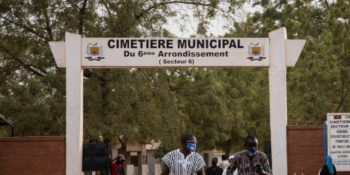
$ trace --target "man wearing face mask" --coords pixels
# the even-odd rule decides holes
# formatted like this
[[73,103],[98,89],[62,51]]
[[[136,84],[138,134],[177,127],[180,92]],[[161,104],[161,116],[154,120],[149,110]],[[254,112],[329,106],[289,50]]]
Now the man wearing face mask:
[[217,166],[218,160],[217,156],[216,158],[215,156],[212,160],[212,166],[206,169],[206,175],[222,175],[223,169],[221,167]]
[[272,173],[267,156],[263,153],[258,151],[258,141],[255,136],[251,135],[250,135],[246,137],[246,138],[244,146],[246,147],[246,150],[239,152],[234,156],[233,160],[227,168],[227,172],[226,175],[232,175],[233,171],[237,169],[237,174],[240,175],[272,175]]
[[[125,160],[123,155],[121,154],[119,154],[116,158],[111,161],[112,162],[111,165],[111,175],[125,175],[124,162]],[[115,159],[115,163],[114,161]]]
[[181,148],[170,152],[163,157],[162,160],[163,162],[162,175],[194,175],[198,174],[199,175],[203,175],[203,169],[205,166],[204,160],[203,159],[199,154],[195,152],[196,148],[197,141],[195,137],[191,134],[184,134],[181,138]]

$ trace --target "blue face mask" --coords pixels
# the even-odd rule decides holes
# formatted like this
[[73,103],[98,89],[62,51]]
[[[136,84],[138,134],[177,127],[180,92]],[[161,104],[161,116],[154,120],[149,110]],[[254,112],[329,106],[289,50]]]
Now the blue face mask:
[[250,150],[246,150],[248,155],[251,156],[255,156],[257,153],[257,151],[253,152],[248,151]]
[[190,152],[194,152],[196,149],[196,143],[187,143],[186,149],[187,148]]

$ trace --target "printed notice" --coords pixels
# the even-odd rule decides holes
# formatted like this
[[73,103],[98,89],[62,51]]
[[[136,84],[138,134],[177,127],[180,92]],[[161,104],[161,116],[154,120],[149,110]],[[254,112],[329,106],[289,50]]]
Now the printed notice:
[[336,114],[335,113],[331,114],[327,114],[327,131],[328,150],[328,154],[332,157],[334,165],[336,166],[337,171],[350,171],[350,114],[340,113]]

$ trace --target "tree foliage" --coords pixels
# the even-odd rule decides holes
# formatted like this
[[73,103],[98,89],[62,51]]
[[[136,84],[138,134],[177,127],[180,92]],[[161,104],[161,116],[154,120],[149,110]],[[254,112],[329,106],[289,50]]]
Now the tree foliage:
[[[65,32],[77,33],[89,37],[173,37],[175,36],[162,27],[171,16],[180,15],[182,20],[189,15],[180,11],[183,4],[193,10],[193,17],[201,21],[197,31],[199,36],[205,35],[207,20],[221,14],[232,14],[236,7],[241,6],[244,1],[228,1],[222,6],[223,2],[210,0],[174,1],[157,0],[151,1],[141,1],[121,0],[117,1],[103,0],[94,1],[80,0],[62,0],[48,1],[44,0],[16,1],[5,0],[0,2],[0,17],[1,21],[0,44],[0,74],[1,78],[0,91],[0,98],[1,113],[8,117],[16,123],[16,132],[18,136],[46,135],[65,135],[65,70],[57,68],[48,45],[48,41],[64,41]],[[99,142],[101,135],[106,141],[119,140],[126,144],[143,140],[160,140],[170,147],[177,147],[180,135],[185,132],[192,132],[200,136],[202,126],[208,126],[214,116],[226,119],[217,121],[224,123],[230,118],[229,108],[219,111],[221,105],[227,105],[228,99],[224,102],[220,102],[220,98],[225,96],[222,91],[220,83],[216,83],[215,78],[221,76],[213,69],[116,69],[112,70],[84,69],[84,140],[92,142]],[[215,146],[214,142],[202,145],[211,147]],[[204,121],[202,115],[209,120]],[[224,139],[228,136],[219,136]]]
[[331,1],[304,1],[297,0],[293,1],[281,1],[266,4],[263,13],[257,13],[250,17],[253,22],[259,23],[259,31],[267,32],[280,27],[287,27],[288,39],[306,39],[306,44],[296,65],[294,68],[288,68],[288,114],[289,124],[298,125],[320,125],[326,118],[326,114],[333,112],[349,112],[349,103],[348,96],[350,92],[349,75],[349,28],[349,9],[350,1],[345,0]]

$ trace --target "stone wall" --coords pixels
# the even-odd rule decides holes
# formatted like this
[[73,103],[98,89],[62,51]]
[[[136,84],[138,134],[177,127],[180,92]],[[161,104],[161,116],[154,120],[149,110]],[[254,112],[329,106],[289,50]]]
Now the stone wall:
[[65,137],[25,137],[21,138],[16,137],[12,138],[0,138],[0,174],[3,175],[65,175],[66,152],[65,141]]
[[[294,175],[295,172],[297,175],[301,175],[302,172],[305,175],[317,175],[320,169],[324,165],[323,144],[323,126],[287,126],[287,147],[288,175]],[[349,175],[350,172],[337,172],[337,175]]]

